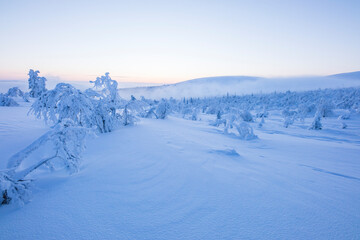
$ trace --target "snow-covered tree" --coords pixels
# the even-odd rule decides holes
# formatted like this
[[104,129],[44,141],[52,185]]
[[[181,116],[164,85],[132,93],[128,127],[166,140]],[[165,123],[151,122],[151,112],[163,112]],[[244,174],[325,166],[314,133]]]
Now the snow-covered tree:
[[89,81],[94,83],[94,90],[90,89],[86,90],[86,95],[91,98],[93,105],[95,109],[93,119],[95,120],[95,124],[102,133],[106,132],[110,132],[114,129],[121,124],[121,116],[117,111],[120,107],[120,98],[118,94],[117,87],[118,85],[116,81],[111,79],[108,72],[105,75],[97,78],[96,81]]
[[[92,130],[88,128],[78,126],[75,122],[70,119],[63,119],[48,132],[24,149],[14,155],[9,159],[7,171],[0,172],[0,188],[2,199],[0,198],[2,204],[8,204],[12,201],[19,202],[26,202],[29,194],[29,180],[27,176],[39,168],[55,162],[60,164],[68,170],[70,174],[78,171],[81,160],[82,153],[85,148],[85,141],[87,136],[92,134]],[[35,155],[30,163],[23,164],[24,161],[30,158],[37,150],[43,153]],[[35,156],[45,156],[47,157],[39,158]]]
[[28,81],[29,85],[30,93],[29,91],[30,97],[36,98],[46,91],[45,85],[46,79],[45,77],[40,77],[37,75],[41,72],[37,71],[34,71],[33,69],[30,69],[29,74],[28,72],[29,77]]
[[132,125],[134,124],[135,120],[134,116],[132,116],[128,109],[127,105],[125,105],[125,107],[123,111],[122,118],[122,124],[125,126]]
[[321,120],[322,114],[321,112],[316,112],[315,116],[314,117],[313,121],[309,129],[316,130],[321,130],[322,128]]
[[42,118],[46,121],[51,121],[56,124],[64,119],[70,119],[80,126],[91,127],[95,124],[94,121],[94,108],[93,104],[89,98],[79,90],[68,84],[60,83],[56,85],[55,89],[47,91],[40,96],[33,104],[29,112],[32,113],[38,118]]
[[168,105],[166,101],[164,100],[162,100],[158,105],[155,112],[158,119],[165,119],[167,117],[168,113]]

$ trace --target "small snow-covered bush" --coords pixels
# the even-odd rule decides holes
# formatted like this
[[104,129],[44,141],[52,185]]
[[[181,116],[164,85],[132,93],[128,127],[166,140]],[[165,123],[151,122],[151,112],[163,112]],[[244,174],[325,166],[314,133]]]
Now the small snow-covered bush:
[[29,182],[30,181],[18,181],[14,179],[9,175],[5,172],[0,172],[0,205],[4,205],[8,204],[13,203],[21,205],[25,203],[30,199]]
[[123,113],[121,117],[122,117],[122,123],[124,126],[133,125],[134,125],[135,121],[135,117],[129,112],[128,107],[126,104],[125,107],[123,111]]
[[28,74],[29,76],[28,82],[29,84],[30,93],[29,91],[30,97],[36,98],[40,96],[46,91],[45,85],[46,79],[45,77],[39,77],[38,75],[39,71],[35,71],[32,69],[31,68]]
[[264,116],[263,117],[262,115],[261,120],[258,125],[259,128],[262,128],[264,123],[265,123]]
[[19,104],[14,100],[10,97],[9,97],[4,94],[0,93],[0,106],[9,106],[7,107],[15,106],[19,106]]
[[251,113],[247,110],[245,110],[241,112],[240,115],[240,117],[244,120],[242,121],[249,122],[253,122],[253,117]]
[[317,109],[317,111],[320,115],[322,117],[329,117],[333,115],[333,113],[334,105],[329,101],[322,100],[322,101],[319,105]]
[[257,135],[254,134],[253,129],[249,124],[245,122],[242,122],[238,125],[236,125],[236,128],[239,134],[239,137],[244,140],[250,140],[258,138]]
[[157,119],[157,116],[155,112],[155,107],[151,107],[151,108],[143,113],[142,117],[147,118],[153,118]]
[[158,119],[165,119],[167,116],[169,112],[168,111],[168,105],[166,101],[162,100],[157,107],[155,113],[156,111],[156,115]]
[[314,117],[313,121],[309,129],[316,130],[320,130],[322,129],[321,118],[322,114],[319,112],[317,112]]
[[191,120],[196,121],[198,120],[198,113],[196,109],[194,109],[191,116]]
[[292,116],[285,116],[284,120],[284,124],[283,124],[285,128],[287,128],[294,123],[294,117]]
[[341,119],[342,120],[346,120],[350,119],[350,113],[345,113],[341,115],[337,118],[340,120]]
[[6,96],[11,97],[23,97],[24,95],[23,91],[22,91],[17,87],[14,87],[10,88],[6,94]]

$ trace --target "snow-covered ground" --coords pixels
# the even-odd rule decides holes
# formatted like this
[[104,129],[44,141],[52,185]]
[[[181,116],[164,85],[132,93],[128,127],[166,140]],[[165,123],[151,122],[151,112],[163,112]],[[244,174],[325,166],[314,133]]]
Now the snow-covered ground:
[[[323,118],[323,131],[308,130],[311,118],[284,129],[280,114],[274,110],[261,128],[257,128],[257,123],[251,123],[259,139],[246,141],[231,135],[225,135],[220,128],[209,125],[208,121],[215,119],[215,115],[200,115],[201,121],[191,121],[171,116],[165,120],[143,119],[133,126],[120,128],[113,132],[100,135],[88,141],[80,172],[71,176],[64,172],[51,173],[39,171],[34,183],[32,200],[21,208],[11,205],[0,207],[0,239],[360,239],[360,118],[356,115],[347,121],[347,129],[341,129],[337,118]],[[5,168],[8,158],[29,144],[50,129],[43,122],[26,115],[30,106],[23,104],[19,107],[0,107],[0,168]]]

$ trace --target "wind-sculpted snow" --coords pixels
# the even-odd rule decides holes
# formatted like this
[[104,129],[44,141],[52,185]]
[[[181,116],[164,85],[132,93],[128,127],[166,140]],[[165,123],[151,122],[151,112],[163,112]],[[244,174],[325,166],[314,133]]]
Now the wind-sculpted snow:
[[[358,159],[360,152],[360,88],[321,89],[299,92],[292,91],[199,98],[171,98],[158,100],[133,97],[127,101],[119,97],[116,82],[106,74],[94,81],[95,87],[83,92],[68,84],[58,84],[54,90],[47,90],[38,98],[20,102],[19,107],[0,107],[0,131],[1,149],[0,192],[0,238],[9,239],[72,239],[307,239],[356,239],[360,234],[360,198],[360,163]],[[56,125],[50,129],[26,114],[31,105],[36,114],[51,120]],[[88,148],[84,148],[84,139],[93,128],[98,129],[99,137],[88,140]],[[19,98],[20,91],[12,88],[8,98]],[[71,177],[65,175],[64,169],[74,173]],[[28,203],[17,209],[16,203]],[[256,82],[257,78],[241,81]],[[36,193],[29,199],[30,190]],[[10,158],[7,168],[5,160]]]
[[[16,211],[10,206],[0,207],[0,230],[4,239],[27,239],[33,235],[38,239],[90,239],[94,238],[107,239],[292,239],[355,239],[360,233],[359,196],[360,182],[360,166],[358,161],[360,138],[360,118],[352,116],[349,120],[352,128],[342,130],[337,128],[337,118],[325,118],[324,124],[329,130],[311,131],[296,123],[288,128],[282,127],[281,116],[271,111],[262,129],[256,127],[256,122],[250,123],[256,130],[259,140],[249,142],[218,132],[216,127],[209,126],[204,114],[198,115],[204,121],[192,121],[171,117],[165,120],[144,119],[135,126],[121,129],[90,140],[84,155],[85,162],[82,171],[66,179],[63,173],[54,174],[39,172],[35,183],[38,190],[29,204]],[[302,125],[307,126],[311,119],[307,118]]]

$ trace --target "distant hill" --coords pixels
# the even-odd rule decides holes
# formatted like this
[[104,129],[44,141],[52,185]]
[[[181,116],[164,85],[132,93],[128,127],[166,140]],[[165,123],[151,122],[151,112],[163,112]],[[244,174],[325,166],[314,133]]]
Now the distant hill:
[[333,78],[343,79],[347,79],[360,80],[360,71],[356,71],[354,72],[342,73],[333,75],[329,75],[328,77]]
[[289,90],[294,91],[299,91],[323,88],[336,88],[356,86],[360,86],[360,72],[354,72],[352,73],[345,73],[328,76],[316,76],[284,78],[267,78],[247,76],[223,76],[199,78],[173,84],[148,87],[124,88],[119,90],[120,96],[128,99],[132,95],[138,98],[142,96],[153,99],[169,98],[171,97],[179,99],[179,98],[200,97],[223,96],[227,94],[234,95],[234,94],[239,95],[244,94],[273,92],[275,91],[280,92]]

